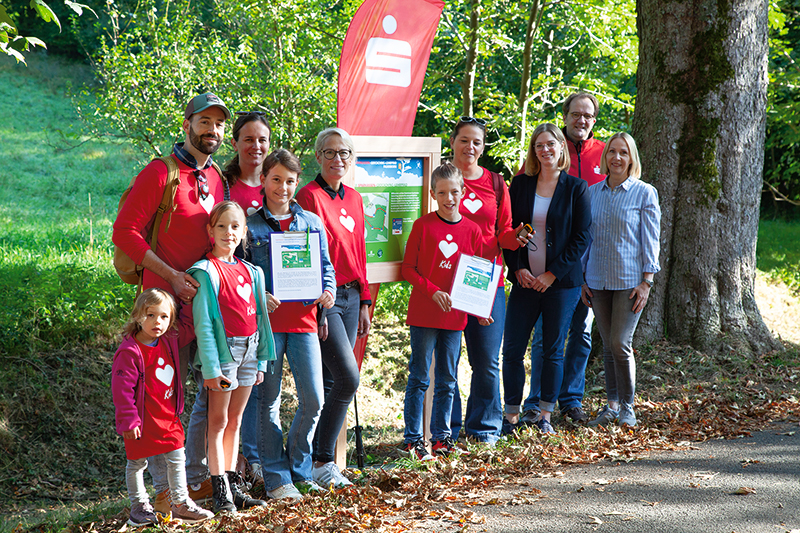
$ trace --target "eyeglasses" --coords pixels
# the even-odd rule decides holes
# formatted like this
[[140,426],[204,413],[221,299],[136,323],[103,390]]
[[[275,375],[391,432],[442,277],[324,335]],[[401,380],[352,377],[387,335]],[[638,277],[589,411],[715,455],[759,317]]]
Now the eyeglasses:
[[237,116],[250,116],[248,115],[264,116],[267,114],[266,113],[262,111],[239,111],[234,113]]
[[194,174],[196,178],[198,187],[198,193],[199,197],[203,200],[207,199],[210,193],[210,191],[207,179],[203,172],[199,170],[195,170]]
[[475,123],[481,126],[486,126],[486,123],[487,124],[485,120],[469,116],[461,116],[458,122],[464,124]]
[[546,148],[550,150],[554,150],[557,144],[554,140],[546,143],[537,143],[534,145],[535,151],[540,152],[544,151],[545,147]]
[[590,121],[596,118],[593,114],[574,112],[570,112],[569,114],[572,119],[578,121],[582,116],[586,121]]
[[326,150],[322,150],[321,152],[325,159],[329,160],[333,160],[338,155],[342,161],[348,160],[351,156],[352,152],[349,150],[341,150],[337,151],[337,150],[328,149]]

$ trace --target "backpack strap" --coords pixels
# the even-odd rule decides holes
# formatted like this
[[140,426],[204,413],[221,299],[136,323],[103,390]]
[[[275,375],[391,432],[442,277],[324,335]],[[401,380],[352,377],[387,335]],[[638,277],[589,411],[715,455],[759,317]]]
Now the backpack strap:
[[165,230],[165,234],[168,230],[171,222],[171,216],[174,211],[176,206],[174,201],[178,185],[180,181],[180,172],[177,162],[170,156],[164,156],[156,159],[163,162],[167,168],[167,177],[161,202],[155,215],[151,229],[149,241],[152,250],[155,252],[158,238],[158,231],[165,212],[170,212]]
[[495,195],[497,212],[495,223],[495,235],[499,235],[499,220],[503,197],[505,193],[504,180],[500,174],[492,171],[489,171],[492,183],[492,187]]

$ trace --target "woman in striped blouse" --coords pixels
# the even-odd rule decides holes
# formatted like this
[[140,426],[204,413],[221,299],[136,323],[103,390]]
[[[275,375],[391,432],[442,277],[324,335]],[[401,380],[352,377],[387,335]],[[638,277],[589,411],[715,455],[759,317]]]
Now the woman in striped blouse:
[[618,425],[635,426],[634,400],[636,367],[632,345],[633,335],[653,284],[654,274],[660,270],[659,261],[660,210],[656,188],[640,180],[641,165],[634,139],[627,133],[621,132],[613,135],[607,143],[601,159],[601,173],[609,175],[605,180],[590,187],[593,224],[591,228],[592,241],[584,259],[585,283],[582,287],[581,298],[587,306],[593,308],[597,325],[603,341],[607,403],[589,425],[606,425],[616,421]]

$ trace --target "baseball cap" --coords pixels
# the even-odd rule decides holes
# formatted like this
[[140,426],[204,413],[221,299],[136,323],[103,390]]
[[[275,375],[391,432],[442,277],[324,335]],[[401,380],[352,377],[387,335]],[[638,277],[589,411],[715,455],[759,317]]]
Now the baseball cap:
[[212,93],[208,92],[194,97],[188,102],[185,112],[185,118],[188,119],[194,114],[214,106],[221,108],[225,115],[227,120],[231,118],[231,113],[224,103],[219,97]]

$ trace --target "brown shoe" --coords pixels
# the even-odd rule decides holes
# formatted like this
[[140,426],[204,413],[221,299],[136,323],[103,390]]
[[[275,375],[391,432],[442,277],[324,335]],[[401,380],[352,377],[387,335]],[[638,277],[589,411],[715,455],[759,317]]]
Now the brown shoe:
[[202,505],[209,502],[213,495],[213,491],[211,481],[209,478],[198,484],[188,484],[188,494],[190,499],[199,505]]
[[155,501],[153,507],[154,511],[164,516],[170,515],[172,505],[171,502],[170,490],[166,489],[156,495]]
[[173,505],[171,509],[173,519],[178,519],[188,523],[193,523],[205,520],[214,516],[212,512],[200,507],[190,499],[185,502],[177,505]]

